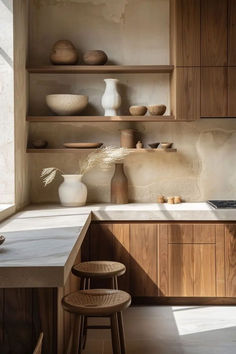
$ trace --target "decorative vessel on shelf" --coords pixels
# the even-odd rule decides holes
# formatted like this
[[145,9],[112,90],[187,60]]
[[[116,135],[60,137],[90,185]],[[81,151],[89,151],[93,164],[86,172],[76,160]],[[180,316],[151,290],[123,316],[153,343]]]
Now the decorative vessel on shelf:
[[94,149],[99,148],[104,144],[102,143],[64,143],[63,145],[68,148],[86,149]]
[[132,116],[143,116],[145,115],[147,111],[147,107],[145,106],[141,106],[135,105],[137,106],[131,106],[129,107],[129,111]]
[[82,177],[84,176],[80,175],[73,174],[71,175],[61,175],[64,179],[58,190],[60,201],[63,206],[70,207],[84,206],[86,204],[87,196],[87,189],[86,185],[82,182]]
[[46,96],[46,102],[51,111],[61,116],[69,116],[71,115],[78,114],[83,111],[86,107],[88,103],[88,96],[83,95],[71,94],[51,94]]
[[102,105],[105,111],[104,115],[107,116],[117,116],[118,114],[118,109],[120,108],[121,102],[121,98],[119,93],[117,89],[117,87],[119,80],[115,79],[104,79],[106,86],[105,91],[102,98]]
[[0,235],[0,245],[4,243],[5,239],[6,238],[2,235]]
[[107,63],[108,58],[105,52],[101,50],[88,50],[83,56],[83,60],[86,65],[103,65]]
[[128,180],[124,172],[124,167],[123,163],[116,163],[115,166],[115,171],[111,181],[111,203],[118,204],[127,204],[128,202]]
[[164,115],[164,114],[166,111],[166,106],[164,105],[151,105],[147,107],[148,111],[150,115]]
[[33,140],[32,143],[33,147],[37,149],[43,149],[47,147],[48,146],[48,142],[46,140],[40,139],[36,139],[38,140]]
[[154,149],[159,148],[157,147],[161,144],[158,142],[156,143],[154,143],[148,144],[150,148]]
[[105,169],[103,170],[109,169],[112,165],[121,161],[130,153],[127,149],[116,148],[114,147],[105,147],[90,153],[85,157],[79,159],[79,168],[78,173],[74,174],[66,174],[58,168],[54,167],[45,168],[42,170],[41,177],[43,181],[45,187],[52,182],[53,182],[58,172],[64,178],[64,182],[60,185],[58,190],[60,201],[62,205],[70,207],[79,206],[85,205],[87,197],[87,187],[82,181],[83,176],[89,171],[95,167]]
[[167,149],[172,147],[173,143],[165,142],[161,142],[160,144],[160,148],[163,149]]
[[50,56],[50,59],[53,64],[60,65],[73,65],[77,63],[78,59],[78,54],[76,49],[72,42],[68,40],[59,40],[53,45],[52,52]]
[[131,149],[136,147],[136,143],[135,132],[137,132],[133,129],[122,129],[121,131],[120,142],[120,146],[124,148],[131,148]]

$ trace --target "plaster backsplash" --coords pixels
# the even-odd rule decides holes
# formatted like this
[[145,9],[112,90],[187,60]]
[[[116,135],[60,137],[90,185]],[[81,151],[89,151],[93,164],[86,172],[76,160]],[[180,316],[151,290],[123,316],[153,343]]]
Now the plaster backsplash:
[[[236,144],[236,120],[224,119],[213,119],[185,123],[181,122],[169,123],[106,123],[54,124],[41,123],[30,124],[30,139],[41,138],[48,140],[50,147],[61,147],[65,141],[100,141],[107,145],[119,146],[120,129],[127,127],[134,127],[141,133],[144,144],[159,141],[173,141],[178,153],[137,153],[129,155],[125,161],[125,169],[129,182],[129,200],[136,202],[155,202],[158,194],[171,195],[180,195],[187,201],[201,201],[211,198],[236,198],[236,171],[234,167],[236,162],[235,148]],[[50,50],[54,42],[59,39],[70,39],[81,52],[91,49],[103,49],[108,54],[110,63],[127,64],[169,64],[169,0],[35,0],[30,3],[30,64],[48,64]],[[51,114],[45,103],[45,95],[51,93],[79,93],[89,95],[90,103],[84,115],[102,115],[101,98],[104,91],[104,79],[108,75],[30,75],[30,114],[37,115]],[[141,104],[164,103],[170,112],[169,93],[169,74],[128,75],[112,75],[120,80],[120,91],[122,98],[121,114],[127,114],[129,104]],[[62,179],[58,177],[55,183],[44,188],[40,180],[41,169],[45,167],[56,166],[68,173],[76,172],[78,161],[85,152],[61,154],[31,154],[30,159],[30,193],[32,202],[58,202],[57,188]],[[113,172],[112,168],[110,171],[94,170],[83,177],[88,187],[88,202],[110,202],[110,182]]]
[[[158,194],[171,195],[180,195],[187,201],[202,201],[212,198],[226,198],[230,199],[236,197],[236,156],[235,152],[236,140],[236,121],[228,119],[222,120],[211,119],[188,123],[139,123],[134,126],[143,134],[143,140],[145,144],[157,141],[173,141],[178,149],[178,153],[135,153],[128,156],[125,161],[125,169],[129,182],[129,200],[136,202],[155,202]],[[45,125],[33,124],[31,128],[31,137],[39,137],[42,133],[47,139],[57,136],[57,141],[63,142],[66,135],[71,142],[75,138],[82,140],[102,141],[107,145],[111,144],[119,146],[119,129],[128,125],[114,123],[110,124],[93,124],[92,129],[90,124],[72,125],[65,125],[62,130],[57,124]],[[82,157],[84,153],[53,154],[32,154],[31,159],[31,196],[33,202],[58,202],[57,189],[62,179],[58,178],[55,183],[44,188],[39,180],[41,169],[45,167],[57,166],[67,173],[75,172],[78,165],[78,159]],[[113,173],[113,168],[109,171],[95,170],[90,172],[83,178],[88,187],[88,202],[110,202],[110,180]]]

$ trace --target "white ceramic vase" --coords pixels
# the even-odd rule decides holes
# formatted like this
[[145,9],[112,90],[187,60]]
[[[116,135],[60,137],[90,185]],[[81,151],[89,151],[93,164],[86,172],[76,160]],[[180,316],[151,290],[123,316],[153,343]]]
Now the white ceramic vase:
[[106,86],[104,94],[102,98],[102,105],[105,111],[105,116],[114,116],[118,115],[118,109],[120,108],[121,102],[121,98],[119,94],[117,89],[117,85],[119,81],[116,79],[104,79]]
[[61,175],[64,179],[58,190],[59,194],[60,201],[63,206],[69,207],[73,207],[82,206],[86,204],[87,196],[87,189],[86,185],[82,182],[82,175]]

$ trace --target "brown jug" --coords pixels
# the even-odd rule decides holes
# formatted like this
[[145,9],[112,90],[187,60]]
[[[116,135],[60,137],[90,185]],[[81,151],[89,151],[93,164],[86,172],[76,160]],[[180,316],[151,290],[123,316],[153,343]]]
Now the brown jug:
[[124,167],[123,163],[119,163],[115,164],[115,171],[111,181],[111,203],[118,204],[127,204],[128,202],[128,180],[124,172]]

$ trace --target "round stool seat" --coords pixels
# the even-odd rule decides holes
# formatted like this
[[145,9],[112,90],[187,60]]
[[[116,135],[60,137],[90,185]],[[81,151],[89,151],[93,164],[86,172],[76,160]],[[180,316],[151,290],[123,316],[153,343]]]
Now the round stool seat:
[[126,308],[131,304],[131,296],[127,293],[123,291],[119,290],[97,289],[92,289],[88,290],[83,290],[68,294],[62,300],[62,304],[65,310],[74,313],[81,315],[88,316],[104,316],[111,315],[117,312],[120,312]]
[[118,262],[108,261],[90,261],[88,262],[83,262],[73,266],[72,269],[72,273],[77,276],[79,277],[86,278],[90,277],[95,278],[108,278],[116,276],[120,276],[124,274],[126,272],[126,268],[124,264]]

